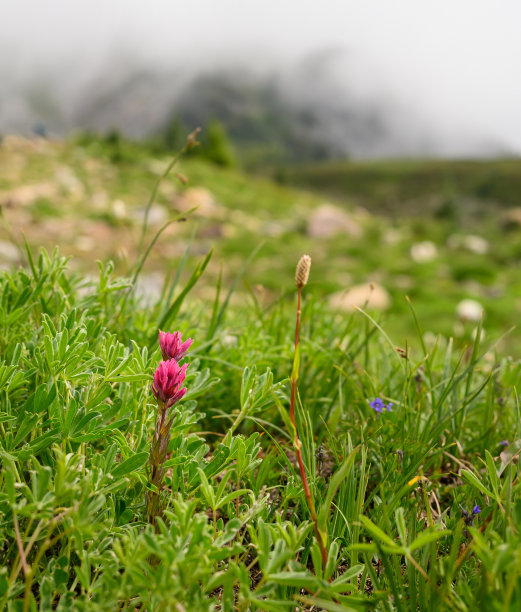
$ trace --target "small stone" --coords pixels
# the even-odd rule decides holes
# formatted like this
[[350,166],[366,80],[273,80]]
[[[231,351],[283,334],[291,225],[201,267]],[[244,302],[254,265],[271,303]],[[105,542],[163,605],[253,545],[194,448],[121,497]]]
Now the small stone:
[[13,263],[20,261],[20,255],[18,250],[16,246],[12,243],[4,240],[0,240],[0,258],[6,261]]
[[464,299],[457,305],[456,310],[457,315],[460,320],[463,321],[479,322],[484,314],[484,307],[480,303],[475,300],[471,299]]
[[164,275],[159,272],[152,272],[152,273],[140,275],[136,284],[136,295],[143,300],[145,304],[149,305],[159,300],[162,292],[164,281]]
[[62,166],[56,170],[55,175],[56,182],[70,195],[79,196],[83,195],[84,191],[84,186],[70,167]]
[[339,234],[345,234],[353,238],[359,238],[362,234],[362,228],[354,218],[346,212],[338,207],[326,203],[318,207],[312,214],[309,220],[307,231],[309,236],[316,238],[329,238]]
[[90,236],[81,235],[77,237],[76,242],[76,247],[79,251],[86,252],[90,252],[95,248],[96,244],[95,240]]
[[238,345],[238,340],[237,336],[231,334],[227,334],[223,336],[221,340],[221,344],[226,347],[234,347]]
[[0,197],[0,201],[3,205],[20,206],[28,206],[32,204],[37,200],[42,199],[52,199],[56,194],[56,187],[52,184],[47,182],[20,186],[8,192],[4,192]]
[[479,236],[475,235],[469,235],[464,238],[464,246],[470,251],[476,254],[486,254],[489,249],[489,243],[483,238]]
[[195,213],[203,217],[220,218],[223,216],[223,212],[217,203],[213,195],[208,189],[201,187],[193,187],[187,189],[174,199],[173,203],[176,208],[182,212],[197,208]]
[[385,310],[390,306],[391,302],[390,296],[386,289],[379,285],[372,283],[357,285],[352,287],[348,290],[338,292],[330,296],[329,301],[331,308],[337,310],[350,311],[355,307],[379,310]]
[[521,228],[521,207],[514,207],[509,209],[503,213],[500,219],[500,225],[503,230],[513,230]]
[[[150,209],[148,215],[148,226],[156,226],[163,225],[167,221],[168,215],[166,209],[162,206],[158,204],[153,204]],[[143,223],[145,217],[146,211],[146,207],[141,207],[135,211],[134,217],[139,223]]]
[[127,207],[124,201],[117,199],[112,202],[112,213],[115,218],[121,220],[127,218]]
[[424,241],[412,245],[410,251],[411,258],[417,263],[427,263],[435,259],[437,255],[437,250],[436,246],[433,242],[429,241]]

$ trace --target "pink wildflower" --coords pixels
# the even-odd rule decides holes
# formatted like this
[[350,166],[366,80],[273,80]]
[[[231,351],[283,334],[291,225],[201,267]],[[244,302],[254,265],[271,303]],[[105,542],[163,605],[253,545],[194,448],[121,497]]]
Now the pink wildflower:
[[188,364],[180,366],[174,358],[169,360],[160,362],[154,376],[154,381],[152,385],[152,391],[157,400],[163,404],[165,408],[170,407],[179,401],[185,395],[187,388],[185,387],[181,388],[186,376],[186,371]]
[[164,360],[174,359],[178,361],[186,354],[193,342],[194,341],[190,338],[183,343],[181,332],[177,331],[172,334],[167,332],[159,331],[159,343],[163,359]]

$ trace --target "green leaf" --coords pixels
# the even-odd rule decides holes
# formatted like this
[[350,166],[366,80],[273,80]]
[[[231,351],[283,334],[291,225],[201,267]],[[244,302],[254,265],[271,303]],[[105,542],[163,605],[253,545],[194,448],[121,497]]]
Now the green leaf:
[[353,465],[357,452],[355,448],[346,458],[343,463],[334,474],[329,483],[324,503],[321,506],[318,516],[318,521],[320,528],[323,532],[327,532],[327,524],[331,505],[338,489],[347,476]]
[[367,530],[374,538],[387,545],[391,549],[398,553],[404,553],[407,551],[395,543],[393,539],[384,532],[381,528],[376,525],[367,517],[361,514],[360,520]]
[[360,564],[352,566],[348,569],[340,576],[332,582],[332,585],[341,585],[352,580],[358,576],[364,569],[364,565]]
[[25,415],[19,427],[11,448],[16,448],[21,441],[25,439],[28,434],[32,431],[39,419],[39,415],[35,414],[29,416]]
[[262,612],[285,612],[289,608],[293,610],[295,606],[295,602],[284,600],[264,599],[257,597],[250,596],[250,601],[253,606],[258,610]]
[[485,449],[485,453],[487,469],[491,485],[493,490],[495,494],[495,498],[498,499],[499,497],[499,492],[500,480],[497,473],[494,460],[492,456],[489,451]]
[[307,572],[283,572],[279,573],[271,574],[266,578],[271,582],[287,586],[291,586],[301,588],[317,589],[322,586],[322,582],[315,576]]
[[461,471],[461,475],[464,480],[470,484],[475,487],[480,491],[490,497],[494,498],[496,497],[493,492],[486,488],[483,484],[474,473],[464,468]]
[[411,544],[409,548],[411,552],[418,549],[423,547],[430,543],[435,541],[450,534],[452,532],[449,530],[440,530],[438,531],[425,531],[420,534]]
[[251,493],[251,489],[240,489],[231,492],[220,500],[217,505],[217,509],[221,508],[228,503],[241,496]]
[[115,478],[120,478],[131,472],[135,471],[142,467],[146,462],[149,456],[149,452],[144,451],[143,452],[137,453],[131,457],[125,460],[116,467],[112,472],[112,476]]

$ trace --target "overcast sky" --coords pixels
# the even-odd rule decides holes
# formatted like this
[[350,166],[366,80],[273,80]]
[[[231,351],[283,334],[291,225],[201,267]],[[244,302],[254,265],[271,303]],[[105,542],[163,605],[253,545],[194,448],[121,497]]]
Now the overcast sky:
[[231,57],[263,66],[292,63],[321,49],[337,50],[349,64],[349,70],[338,67],[335,73],[337,79],[355,79],[363,94],[383,94],[442,131],[458,130],[476,134],[503,143],[507,149],[521,153],[521,1],[512,0],[185,0],[0,0],[0,64],[14,81],[60,68],[64,79],[71,78],[65,67],[79,74],[99,69],[110,55],[129,57],[142,65],[177,65],[210,67]]

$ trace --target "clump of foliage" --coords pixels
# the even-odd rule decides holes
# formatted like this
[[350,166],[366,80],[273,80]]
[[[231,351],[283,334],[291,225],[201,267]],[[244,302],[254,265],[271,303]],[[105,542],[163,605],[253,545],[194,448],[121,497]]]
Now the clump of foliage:
[[204,134],[201,141],[201,145],[196,152],[203,157],[220,166],[227,167],[231,167],[235,165],[235,156],[232,145],[222,124],[217,120],[213,120],[208,125],[207,134]]
[[[1,356],[0,377],[0,609],[19,610],[338,610],[519,609],[521,602],[520,416],[516,390],[521,372],[520,365],[481,348],[479,328],[473,345],[456,355],[452,342],[441,338],[426,347],[418,324],[421,351],[397,350],[377,321],[364,312],[338,318],[314,298],[312,285],[304,296],[300,329],[298,390],[294,402],[294,417],[302,459],[327,550],[327,563],[318,546],[295,456],[289,413],[294,332],[294,302],[289,297],[266,309],[255,302],[232,312],[217,301],[210,311],[193,300],[188,309],[182,306],[191,286],[166,288],[159,303],[146,307],[135,298],[127,281],[113,277],[111,266],[101,266],[98,282],[68,273],[66,259],[43,252],[28,268],[0,273]],[[147,472],[157,410],[151,384],[160,357],[157,328],[170,329],[174,326],[195,339],[186,376],[186,394],[176,406],[164,467],[164,509],[150,526],[146,500],[152,490]]]

